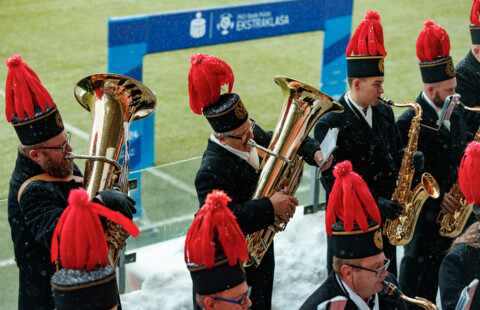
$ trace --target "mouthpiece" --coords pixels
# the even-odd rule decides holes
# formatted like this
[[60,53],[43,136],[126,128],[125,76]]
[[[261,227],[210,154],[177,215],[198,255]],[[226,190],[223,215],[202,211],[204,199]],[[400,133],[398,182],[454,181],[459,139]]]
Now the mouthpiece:
[[289,164],[293,164],[291,160],[273,152],[267,148],[264,147],[259,145],[252,139],[245,143],[249,146],[254,147],[263,151]]

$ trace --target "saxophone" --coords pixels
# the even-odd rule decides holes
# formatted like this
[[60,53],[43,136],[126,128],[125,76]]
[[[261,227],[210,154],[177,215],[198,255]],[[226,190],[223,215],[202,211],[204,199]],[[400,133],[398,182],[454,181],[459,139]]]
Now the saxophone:
[[[131,122],[146,117],[152,113],[156,106],[156,99],[152,91],[141,83],[131,78],[116,74],[95,74],[84,78],[78,82],[74,90],[75,97],[82,107],[90,112],[92,121],[89,148],[89,155],[82,155],[69,153],[67,158],[87,159],[84,175],[84,186],[91,199],[100,191],[116,188],[128,194],[129,156],[128,152],[129,144],[129,127]],[[108,248],[109,264],[115,269],[120,251],[126,244],[127,233],[119,224],[108,222],[106,233]],[[123,145],[125,154],[122,166],[118,163]]]
[[434,178],[428,173],[422,173],[421,181],[413,190],[410,190],[415,170],[413,166],[413,156],[417,151],[418,138],[420,130],[420,124],[422,117],[422,110],[419,104],[414,102],[407,102],[403,104],[397,104],[386,98],[379,100],[383,105],[389,105],[401,107],[409,107],[413,109],[415,113],[408,134],[408,143],[403,156],[400,170],[398,176],[398,184],[390,200],[398,202],[402,207],[402,213],[394,220],[387,219],[383,227],[383,234],[387,236],[391,245],[404,245],[409,243],[413,236],[415,228],[421,209],[427,198],[438,198],[440,193],[438,184]]
[[[268,149],[262,148],[252,141],[249,144],[266,152],[261,168],[262,170],[252,199],[271,196],[277,191],[283,190],[288,195],[294,195],[300,183],[304,162],[303,158],[296,154],[301,144],[306,138],[318,119],[328,111],[343,112],[343,106],[332,98],[313,87],[290,78],[277,75],[273,80],[283,89],[284,101],[280,117],[274,130],[272,138]],[[287,223],[282,217],[275,215],[275,223],[266,228],[246,236],[248,245],[249,259],[243,263],[245,267],[253,265],[259,266],[276,233],[285,229]]]
[[389,296],[391,296],[402,299],[410,303],[414,304],[427,310],[437,310],[437,308],[433,303],[426,299],[421,297],[417,297],[413,298],[405,296],[395,285],[390,282],[386,281],[383,281],[382,283],[386,292]]
[[[460,189],[459,185],[458,178],[456,182],[452,187],[448,193],[454,197],[458,202],[453,212],[444,212],[442,209],[439,213],[437,217],[436,222],[440,224],[439,235],[446,237],[455,238],[462,232],[471,213],[473,209],[473,204],[467,204],[467,203]],[[468,107],[464,104],[459,101],[456,105],[466,110],[475,112],[480,113],[480,107]],[[480,142],[480,126],[474,137],[474,141]]]

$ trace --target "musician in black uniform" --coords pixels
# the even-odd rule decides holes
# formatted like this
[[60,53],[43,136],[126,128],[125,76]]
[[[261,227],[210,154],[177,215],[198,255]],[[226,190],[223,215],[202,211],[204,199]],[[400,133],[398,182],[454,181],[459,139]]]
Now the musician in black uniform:
[[[50,261],[50,248],[53,232],[60,216],[68,204],[69,191],[82,186],[82,176],[77,166],[64,156],[73,150],[69,144],[70,134],[65,131],[63,122],[59,112],[47,90],[43,87],[38,77],[19,55],[13,55],[6,61],[9,68],[7,77],[6,96],[6,116],[8,121],[12,123],[20,141],[16,163],[10,182],[8,201],[8,218],[11,229],[11,235],[14,246],[15,260],[19,269],[19,292],[18,309],[54,309],[50,279],[55,271],[55,264]],[[105,191],[100,193],[105,205],[130,217],[135,212],[134,201],[122,193],[113,191]]]
[[377,206],[366,184],[358,174],[352,171],[352,164],[347,160],[336,165],[334,169],[335,181],[328,204],[326,219],[326,231],[331,236],[333,251],[333,271],[321,285],[305,302],[300,309],[305,310],[316,310],[318,305],[340,295],[347,298],[345,309],[349,310],[362,309],[407,309],[404,301],[390,295],[383,289],[383,280],[396,284],[396,277],[387,270],[391,262],[382,251],[383,247],[382,234],[380,226],[381,217]]
[[210,310],[217,309],[248,309],[252,304],[250,297],[252,289],[247,283],[243,262],[248,259],[248,252],[246,240],[232,212],[226,205],[232,200],[224,191],[214,190],[206,196],[206,201],[199,211],[187,233],[185,244],[185,261],[190,272],[195,293],[195,299],[202,309]]
[[[480,22],[479,18],[480,4],[480,0],[475,0],[473,3],[470,19],[471,23],[470,28],[472,47],[468,53],[456,66],[456,73],[457,83],[456,92],[460,94],[462,103],[470,107],[480,106]],[[480,127],[480,113],[462,110],[463,112],[471,133],[475,135]]]
[[[343,113],[327,113],[320,118],[315,128],[314,134],[317,141],[322,141],[330,128],[339,128],[337,143],[338,147],[334,154],[334,164],[346,160],[351,161],[358,173],[363,177],[378,205],[382,218],[382,223],[387,219],[394,219],[401,213],[401,206],[397,203],[390,200],[396,186],[396,181],[403,154],[403,147],[391,106],[379,104],[379,99],[384,91],[382,85],[384,81],[384,59],[386,53],[383,47],[383,36],[381,32],[380,15],[374,11],[368,11],[364,20],[358,27],[347,48],[347,71],[350,90],[341,96],[339,102],[346,108]],[[396,276],[396,248],[388,243],[388,238],[384,236],[384,251],[391,261],[391,272]],[[327,201],[334,182],[334,178],[331,169],[323,172],[321,180],[327,194]],[[327,269],[330,274],[332,270],[331,238],[327,236]],[[360,32],[374,32],[377,42],[372,42],[367,39],[358,37]],[[415,169],[421,172],[423,156],[419,153],[414,158]],[[358,41],[366,40],[369,45],[362,48]]]
[[[298,204],[296,199],[280,191],[275,193],[269,198],[251,199],[257,185],[262,158],[257,154],[257,149],[246,144],[252,139],[261,146],[268,147],[273,132],[266,132],[250,118],[239,96],[231,92],[233,80],[233,74],[228,64],[213,56],[197,54],[192,57],[192,66],[190,70],[189,79],[190,98],[192,110],[197,113],[203,113],[213,129],[196,176],[195,183],[200,206],[204,204],[206,195],[214,189],[224,190],[233,200],[227,205],[233,212],[243,233],[247,235],[266,228],[274,223],[274,215],[282,216],[287,221],[292,217]],[[274,248],[272,243],[258,268],[253,266],[246,268],[247,280],[252,289],[252,309],[270,309],[273,284],[274,266]],[[320,165],[323,159],[318,142],[308,137],[302,144],[298,152],[305,157],[306,162],[312,165]],[[215,96],[200,99],[204,87],[196,83],[196,82],[209,81],[211,85],[217,85]],[[220,96],[220,84],[229,83],[229,92]],[[199,77],[195,75],[199,72],[211,72],[215,73]],[[325,166],[330,167],[331,159]],[[221,81],[217,83],[211,82],[216,80]]]
[[[425,162],[424,171],[429,173],[437,180],[440,190],[440,197],[436,199],[428,198],[424,204],[419,217],[413,237],[410,243],[405,246],[404,256],[401,262],[399,281],[401,290],[408,296],[421,296],[435,303],[438,284],[438,271],[442,260],[452,241],[450,238],[440,236],[439,231],[440,226],[435,222],[440,210],[452,211],[457,201],[448,192],[457,179],[458,167],[464,150],[471,137],[462,112],[456,107],[448,120],[444,120],[439,128],[436,124],[447,96],[455,94],[456,81],[454,68],[452,59],[449,55],[449,36],[443,28],[432,21],[427,21],[417,40],[417,54],[423,82],[423,90],[415,101],[420,104],[423,112],[418,140],[418,150],[425,154]],[[398,119],[397,123],[405,144],[408,138],[408,133],[414,114],[412,110],[408,108]],[[414,179],[415,185],[420,182],[418,173]],[[433,46],[428,45],[433,41],[437,44]]]
[[[468,203],[474,203],[473,210],[475,217],[475,222],[461,235],[454,241],[447,254],[441,264],[439,272],[439,284],[442,310],[454,310],[459,300],[460,295],[463,289],[467,286],[475,279],[480,280],[480,266],[478,263],[480,260],[480,185],[478,182],[478,172],[480,168],[480,143],[475,141],[470,143],[467,147],[459,169],[459,185]],[[475,294],[471,302],[470,309],[480,309],[480,293],[477,286]]]

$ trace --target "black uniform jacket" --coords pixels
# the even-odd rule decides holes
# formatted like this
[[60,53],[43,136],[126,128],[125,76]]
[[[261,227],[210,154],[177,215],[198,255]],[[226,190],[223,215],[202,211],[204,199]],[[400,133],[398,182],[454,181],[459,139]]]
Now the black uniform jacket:
[[[50,261],[50,248],[54,229],[61,214],[68,205],[69,190],[83,186],[75,181],[65,182],[48,182],[41,180],[37,180],[30,183],[25,187],[22,193],[20,203],[18,201],[17,196],[20,186],[31,177],[44,173],[40,166],[31,160],[19,154],[16,163],[10,182],[8,201],[8,218],[11,229],[11,235],[14,246],[15,257],[19,271],[19,309],[53,309],[54,305],[50,280],[55,271],[55,264]],[[75,165],[74,175],[81,176],[81,173]]]
[[[456,67],[456,73],[457,83],[456,92],[461,95],[461,102],[470,107],[480,106],[480,64],[473,54],[471,50],[470,50],[466,57],[461,60]],[[477,132],[480,126],[480,113],[462,110],[470,130],[473,135]]]
[[[264,198],[252,200],[252,196],[255,190],[260,173],[244,160],[212,141],[208,139],[208,146],[203,156],[200,168],[196,176],[195,183],[200,207],[203,206],[206,196],[214,189],[219,189],[225,191],[232,200],[228,205],[237,218],[238,223],[244,234],[249,234],[265,228],[274,223],[274,217],[273,206],[268,198]],[[313,139],[307,137],[299,149],[298,154],[303,155],[307,163],[314,165],[316,164],[313,158],[314,154],[319,148],[319,144]],[[268,147],[273,132],[266,132],[256,125],[254,132],[254,139],[260,146]]]
[[[475,279],[480,279],[480,249],[476,249],[463,243],[458,245],[447,254],[442,262],[439,273],[439,282],[442,310],[454,310],[456,306],[462,290],[467,286]],[[480,292],[478,286],[471,304],[470,309],[480,309]]]
[[[418,150],[423,152],[425,159],[424,172],[430,173],[436,180],[439,186],[441,194],[438,199],[427,199],[422,209],[422,213],[428,217],[428,222],[434,222],[440,209],[440,204],[443,198],[443,194],[449,191],[458,178],[458,168],[465,148],[472,137],[468,130],[463,114],[459,110],[459,108],[455,108],[450,118],[450,132],[442,123],[440,130],[436,131],[422,125],[437,128],[437,124],[438,116],[434,108],[427,102],[423,98],[422,94],[415,100],[421,107],[423,112],[418,141]],[[398,119],[397,124],[404,142],[408,141],[408,133],[414,114],[413,109],[408,109]],[[418,174],[413,181],[412,187],[420,182],[420,174]]]
[[322,182],[328,194],[332,189],[335,179],[332,173],[334,165],[345,160],[351,161],[354,171],[360,175],[368,185],[376,201],[379,196],[390,199],[396,186],[396,180],[403,153],[399,131],[396,126],[393,112],[391,108],[381,104],[371,107],[373,115],[373,128],[370,127],[363,116],[359,115],[358,110],[346,102],[345,94],[338,100],[345,108],[343,113],[330,112],[322,116],[317,123],[314,132],[316,141],[321,142],[330,128],[339,128],[337,143],[338,148],[334,153],[334,161],[330,169],[322,173]]
[[[300,310],[316,310],[318,305],[337,296],[343,296],[349,298],[344,309],[347,310],[354,310],[358,309],[354,302],[349,297],[339,284],[335,276],[335,272],[331,272],[327,279],[323,283],[305,302],[301,307]],[[406,305],[404,301],[388,295],[384,289],[378,293],[379,297],[379,306],[380,310],[387,310],[407,309]],[[385,280],[397,285],[398,285],[395,277],[389,273]]]

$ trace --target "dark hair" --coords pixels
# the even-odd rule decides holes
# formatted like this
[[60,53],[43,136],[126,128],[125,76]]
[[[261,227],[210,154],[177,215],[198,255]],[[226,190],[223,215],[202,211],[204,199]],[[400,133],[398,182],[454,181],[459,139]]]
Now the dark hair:
[[478,221],[474,223],[465,231],[465,232],[454,240],[449,250],[449,251],[459,244],[463,243],[473,248],[478,249],[480,248],[480,222]]

